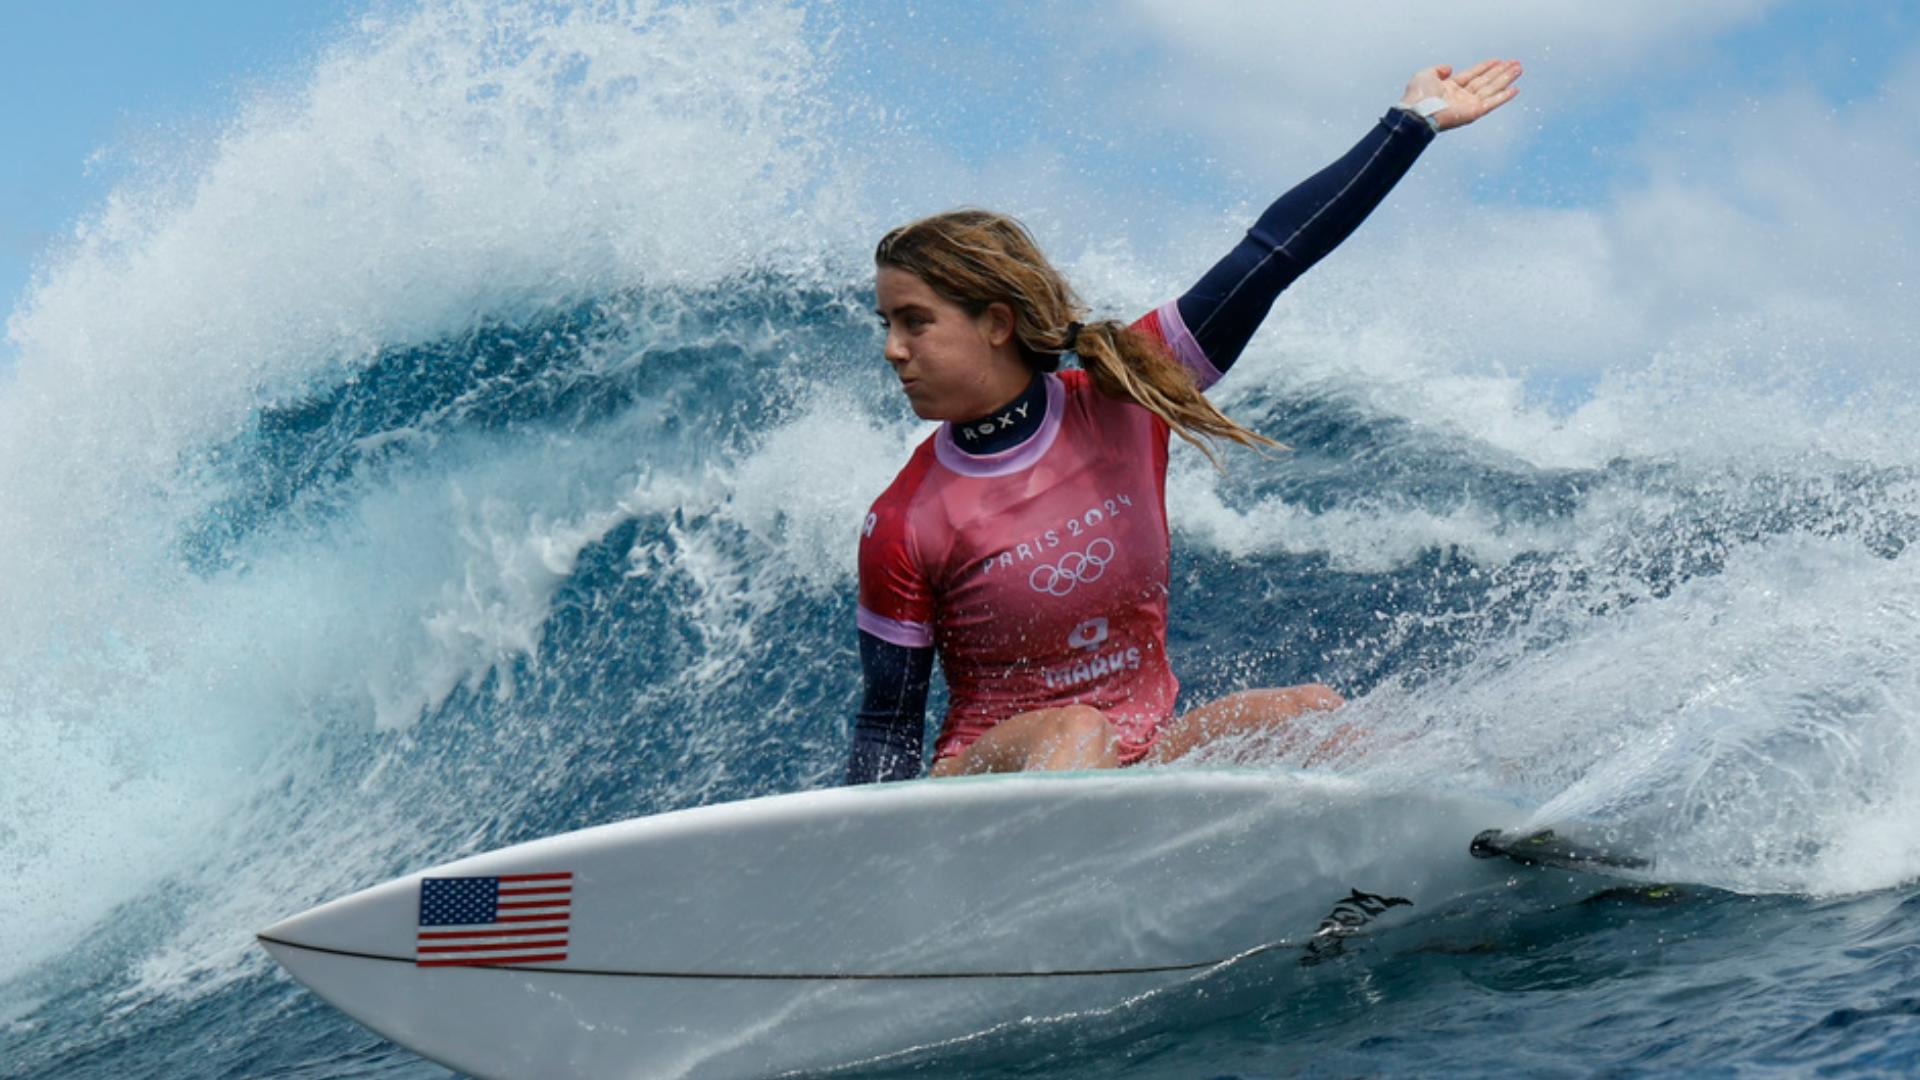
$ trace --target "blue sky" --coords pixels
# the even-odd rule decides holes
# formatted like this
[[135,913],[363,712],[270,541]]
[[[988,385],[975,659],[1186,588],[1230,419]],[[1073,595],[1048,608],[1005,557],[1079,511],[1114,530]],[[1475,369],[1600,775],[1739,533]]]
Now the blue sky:
[[219,122],[250,89],[275,79],[310,55],[354,6],[332,0],[193,0],[164,4],[133,3],[126,0],[63,0],[59,3],[4,0],[6,33],[0,35],[0,135],[9,151],[0,157],[0,294],[10,307],[26,283],[33,258],[87,210],[100,202],[118,173],[113,151]]
[[[1806,210],[1864,250],[1890,207],[1910,222],[1914,174],[1880,176],[1899,155],[1844,160],[1882,121],[1920,111],[1888,99],[1888,85],[1920,67],[1920,4],[1764,0],[1618,0],[1614,4],[1490,3],[1457,8],[1383,0],[1354,15],[1315,4],[1249,6],[1239,0],[1121,0],[1105,5],[888,1],[815,5],[819,21],[840,26],[832,76],[840,90],[894,106],[886,136],[914,164],[891,194],[904,210],[919,196],[1041,212],[1079,202],[1128,214],[1161,195],[1193,201],[1248,199],[1337,151],[1358,118],[1392,98],[1406,70],[1440,56],[1517,55],[1530,65],[1520,103],[1422,168],[1435,178],[1403,208],[1427,212],[1453,194],[1510,214],[1498,240],[1543,263],[1574,262],[1573,244],[1595,242],[1617,263],[1648,238],[1705,229],[1723,207],[1745,214],[1688,244],[1748,246],[1726,258],[1756,257],[1752,235],[1769,222],[1797,223],[1784,257],[1813,262],[1828,277],[1865,272],[1856,258],[1818,265],[1831,239],[1810,229]],[[0,295],[10,310],[25,288],[33,261],[101,201],[124,171],[208,135],[262,86],[300,85],[308,61],[366,5],[332,0],[262,3],[222,0],[153,5],[87,0],[55,5],[6,0],[8,34],[0,42],[0,96],[8,153],[0,156]],[[1706,260],[1676,259],[1674,285],[1731,297],[1737,281],[1702,281]],[[1819,191],[1852,181],[1863,186],[1811,207]],[[1906,268],[1896,253],[1875,272],[1887,277]],[[1354,86],[1377,86],[1377,100],[1359,101]],[[1537,207],[1566,212],[1541,221],[1526,214]],[[1650,309],[1641,322],[1678,318]],[[1147,164],[1147,149],[1174,149]]]

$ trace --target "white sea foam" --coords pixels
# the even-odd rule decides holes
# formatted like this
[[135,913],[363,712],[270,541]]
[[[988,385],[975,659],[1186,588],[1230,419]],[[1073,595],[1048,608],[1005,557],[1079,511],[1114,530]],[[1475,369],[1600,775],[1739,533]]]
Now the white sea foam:
[[798,418],[771,432],[754,453],[738,465],[728,515],[761,535],[781,534],[781,546],[802,576],[825,587],[842,587],[853,578],[857,530],[872,501],[882,493],[929,427],[921,423],[880,421],[834,390],[821,390]]
[[[1719,575],[1694,579],[1664,596],[1645,595],[1609,617],[1593,618],[1592,604],[1620,600],[1602,588],[1571,588],[1525,629],[1455,674],[1410,693],[1389,686],[1360,718],[1415,738],[1383,750],[1377,768],[1421,776],[1466,777],[1490,789],[1527,793],[1542,802],[1534,816],[1539,824],[1612,829],[1657,857],[1668,875],[1737,890],[1830,894],[1888,887],[1920,876],[1920,854],[1896,838],[1915,827],[1913,770],[1916,680],[1906,659],[1920,644],[1920,604],[1908,558],[1890,559],[1868,552],[1854,540],[1788,536],[1743,549]],[[1559,640],[1540,640],[1557,621]]]
[[1446,513],[1367,506],[1365,499],[1343,508],[1312,512],[1280,498],[1267,498],[1241,510],[1227,506],[1199,467],[1183,471],[1180,484],[1170,482],[1168,506],[1182,542],[1197,543],[1238,560],[1272,554],[1323,554],[1335,569],[1366,572],[1389,571],[1435,549],[1461,552],[1481,563],[1501,563],[1526,553],[1561,550],[1571,542],[1574,527],[1504,523],[1485,509],[1473,507]]
[[641,286],[700,285],[777,261],[802,266],[817,248],[795,224],[834,200],[810,127],[816,65],[799,10],[783,4],[628,3],[559,10],[539,4],[452,1],[359,25],[300,76],[250,101],[211,144],[187,149],[114,193],[56,252],[7,327],[19,355],[0,393],[0,723],[10,748],[0,806],[14,886],[0,902],[0,977],[57,951],[114,904],[193,860],[215,818],[251,788],[235,780],[303,725],[357,714],[391,728],[535,642],[548,599],[579,551],[627,514],[618,477],[636,467],[631,445],[499,454],[491,463],[442,454],[443,470],[389,475],[341,518],[268,534],[230,570],[198,574],[183,565],[182,543],[226,493],[217,471],[198,467],[210,448],[242,436],[260,404],[334,386],[381,351],[458,332],[475,323]]

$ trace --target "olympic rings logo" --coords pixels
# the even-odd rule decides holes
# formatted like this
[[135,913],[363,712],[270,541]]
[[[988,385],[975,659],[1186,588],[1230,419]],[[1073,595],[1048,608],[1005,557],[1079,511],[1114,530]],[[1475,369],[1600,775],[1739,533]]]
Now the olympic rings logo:
[[1071,553],[1063,557],[1058,563],[1036,567],[1029,576],[1030,588],[1059,598],[1068,595],[1079,583],[1096,581],[1103,575],[1105,567],[1112,561],[1116,553],[1115,545],[1109,538],[1095,539],[1083,552]]

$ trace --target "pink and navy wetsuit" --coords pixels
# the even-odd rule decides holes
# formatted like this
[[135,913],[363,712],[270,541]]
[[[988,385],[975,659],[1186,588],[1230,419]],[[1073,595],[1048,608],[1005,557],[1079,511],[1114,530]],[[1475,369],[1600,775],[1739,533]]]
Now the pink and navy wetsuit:
[[[867,687],[847,770],[848,783],[905,778],[920,772],[927,688],[936,651],[948,681],[950,700],[935,756],[956,755],[993,725],[1023,711],[1076,704],[1091,705],[1104,713],[1119,735],[1123,762],[1143,758],[1173,711],[1178,688],[1166,650],[1169,541],[1164,495],[1170,429],[1150,411],[1096,392],[1084,371],[1039,372],[1019,398],[993,414],[965,424],[944,424],[923,442],[865,519],[860,543],[858,625]],[[1351,233],[1407,170],[1433,136],[1428,122],[1395,108],[1346,155],[1273,203],[1238,246],[1191,289],[1133,324],[1188,367],[1202,390],[1217,381],[1239,355],[1281,290]]]

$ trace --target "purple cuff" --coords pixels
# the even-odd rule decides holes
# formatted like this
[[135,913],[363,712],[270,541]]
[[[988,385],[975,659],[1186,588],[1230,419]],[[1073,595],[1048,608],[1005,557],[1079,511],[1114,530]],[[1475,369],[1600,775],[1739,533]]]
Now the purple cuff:
[[1197,388],[1204,391],[1219,381],[1224,376],[1210,361],[1196,339],[1186,326],[1180,313],[1177,299],[1166,303],[1157,310],[1161,330],[1169,347],[1173,350],[1175,357],[1193,373]]
[[927,648],[933,645],[933,632],[930,624],[895,620],[878,615],[859,605],[856,611],[856,624],[859,630],[896,645],[908,648]]

